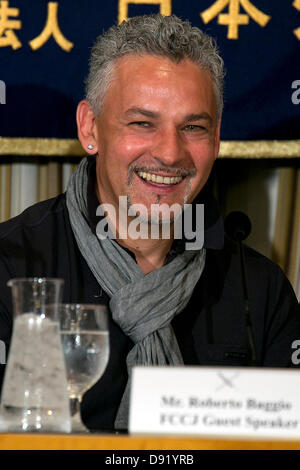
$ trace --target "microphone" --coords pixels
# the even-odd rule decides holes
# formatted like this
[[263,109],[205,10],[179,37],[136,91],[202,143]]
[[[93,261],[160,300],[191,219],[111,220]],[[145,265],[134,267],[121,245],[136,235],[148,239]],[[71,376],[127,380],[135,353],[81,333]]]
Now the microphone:
[[232,239],[237,242],[245,240],[249,235],[251,231],[251,223],[249,217],[245,213],[238,211],[233,211],[226,217],[224,225],[225,225],[225,230],[228,236]]
[[251,222],[247,215],[239,211],[232,211],[226,218],[224,224],[225,230],[229,238],[237,242],[240,261],[240,266],[243,290],[244,306],[245,320],[248,339],[251,355],[249,366],[257,366],[257,359],[254,340],[253,330],[250,313],[249,299],[246,276],[244,248],[242,243],[249,235],[251,231]]

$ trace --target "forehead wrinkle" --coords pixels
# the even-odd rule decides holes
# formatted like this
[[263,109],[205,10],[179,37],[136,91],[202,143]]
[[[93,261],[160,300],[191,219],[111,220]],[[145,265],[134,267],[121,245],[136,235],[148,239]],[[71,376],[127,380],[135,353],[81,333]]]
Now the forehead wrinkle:
[[130,116],[142,115],[146,117],[152,118],[156,118],[160,117],[160,113],[159,113],[134,106],[134,107],[129,108],[125,113],[125,116],[132,117]]

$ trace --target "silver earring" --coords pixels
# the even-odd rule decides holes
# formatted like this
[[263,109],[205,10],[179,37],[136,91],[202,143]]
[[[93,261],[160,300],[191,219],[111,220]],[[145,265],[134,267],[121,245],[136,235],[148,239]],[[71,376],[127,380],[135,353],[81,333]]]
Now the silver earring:
[[91,144],[89,144],[88,147],[89,150],[93,150],[94,146]]

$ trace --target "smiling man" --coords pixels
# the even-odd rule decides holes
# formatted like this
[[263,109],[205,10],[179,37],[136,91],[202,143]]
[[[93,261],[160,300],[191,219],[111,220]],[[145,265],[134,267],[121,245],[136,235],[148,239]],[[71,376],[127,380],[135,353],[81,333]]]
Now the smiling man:
[[[18,217],[1,225],[0,330],[2,340],[9,346],[12,323],[11,293],[5,283],[12,277],[37,276],[61,278],[65,280],[64,301],[72,303],[105,303],[109,306],[110,356],[107,368],[101,380],[85,394],[81,408],[83,422],[93,430],[127,429],[131,370],[134,365],[216,365],[247,366],[250,362],[250,352],[243,308],[243,296],[237,245],[224,236],[223,225],[214,200],[206,183],[219,150],[222,109],[223,65],[214,41],[198,29],[174,16],[152,15],[134,18],[110,29],[98,38],[92,50],[85,100],[79,103],[77,113],[78,135],[84,149],[90,155],[82,160],[70,181],[66,194],[33,206]],[[288,281],[278,266],[252,250],[246,248],[246,261],[251,315],[258,366],[292,367],[292,343],[300,337],[300,318],[297,300]],[[169,213],[172,207],[182,209],[186,203],[197,209],[198,202],[205,206],[204,245],[193,250],[186,250],[184,240],[174,240],[175,213]],[[150,235],[152,224],[160,226],[159,237],[135,238],[127,228],[124,236],[119,236],[134,218],[134,208],[142,212],[142,222]],[[116,239],[97,236],[99,207],[111,209],[118,216],[107,215],[111,226],[115,224]],[[165,238],[160,235],[165,224],[170,226],[170,236]],[[120,200],[126,200],[120,211]]]
[[[118,212],[120,196],[126,196],[129,204],[138,204],[144,206],[151,224],[151,208],[154,204],[168,207],[192,202],[206,182],[218,153],[220,136],[220,118],[211,73],[185,57],[178,62],[174,57],[161,57],[153,55],[129,53],[115,61],[113,79],[106,92],[100,113],[96,113],[87,99],[79,104],[77,114],[79,137],[84,148],[89,152],[89,144],[98,155],[96,166],[98,199],[103,204],[112,204]],[[132,241],[129,233],[125,241],[120,242],[134,253],[137,262],[145,274],[164,265],[166,257],[172,244],[172,239],[155,241],[149,236],[146,240]],[[117,220],[117,233],[119,233],[119,220]]]

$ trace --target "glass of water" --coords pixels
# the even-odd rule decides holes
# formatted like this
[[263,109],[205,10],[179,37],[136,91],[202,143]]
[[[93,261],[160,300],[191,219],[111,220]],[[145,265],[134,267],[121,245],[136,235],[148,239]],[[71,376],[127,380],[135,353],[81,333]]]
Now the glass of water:
[[81,304],[58,304],[58,314],[60,321],[60,331],[63,351],[65,360],[72,421],[72,432],[89,432],[81,420],[80,406],[83,394],[95,384],[100,379],[104,372],[108,362],[109,354],[109,335],[108,328],[107,307],[103,305]]

